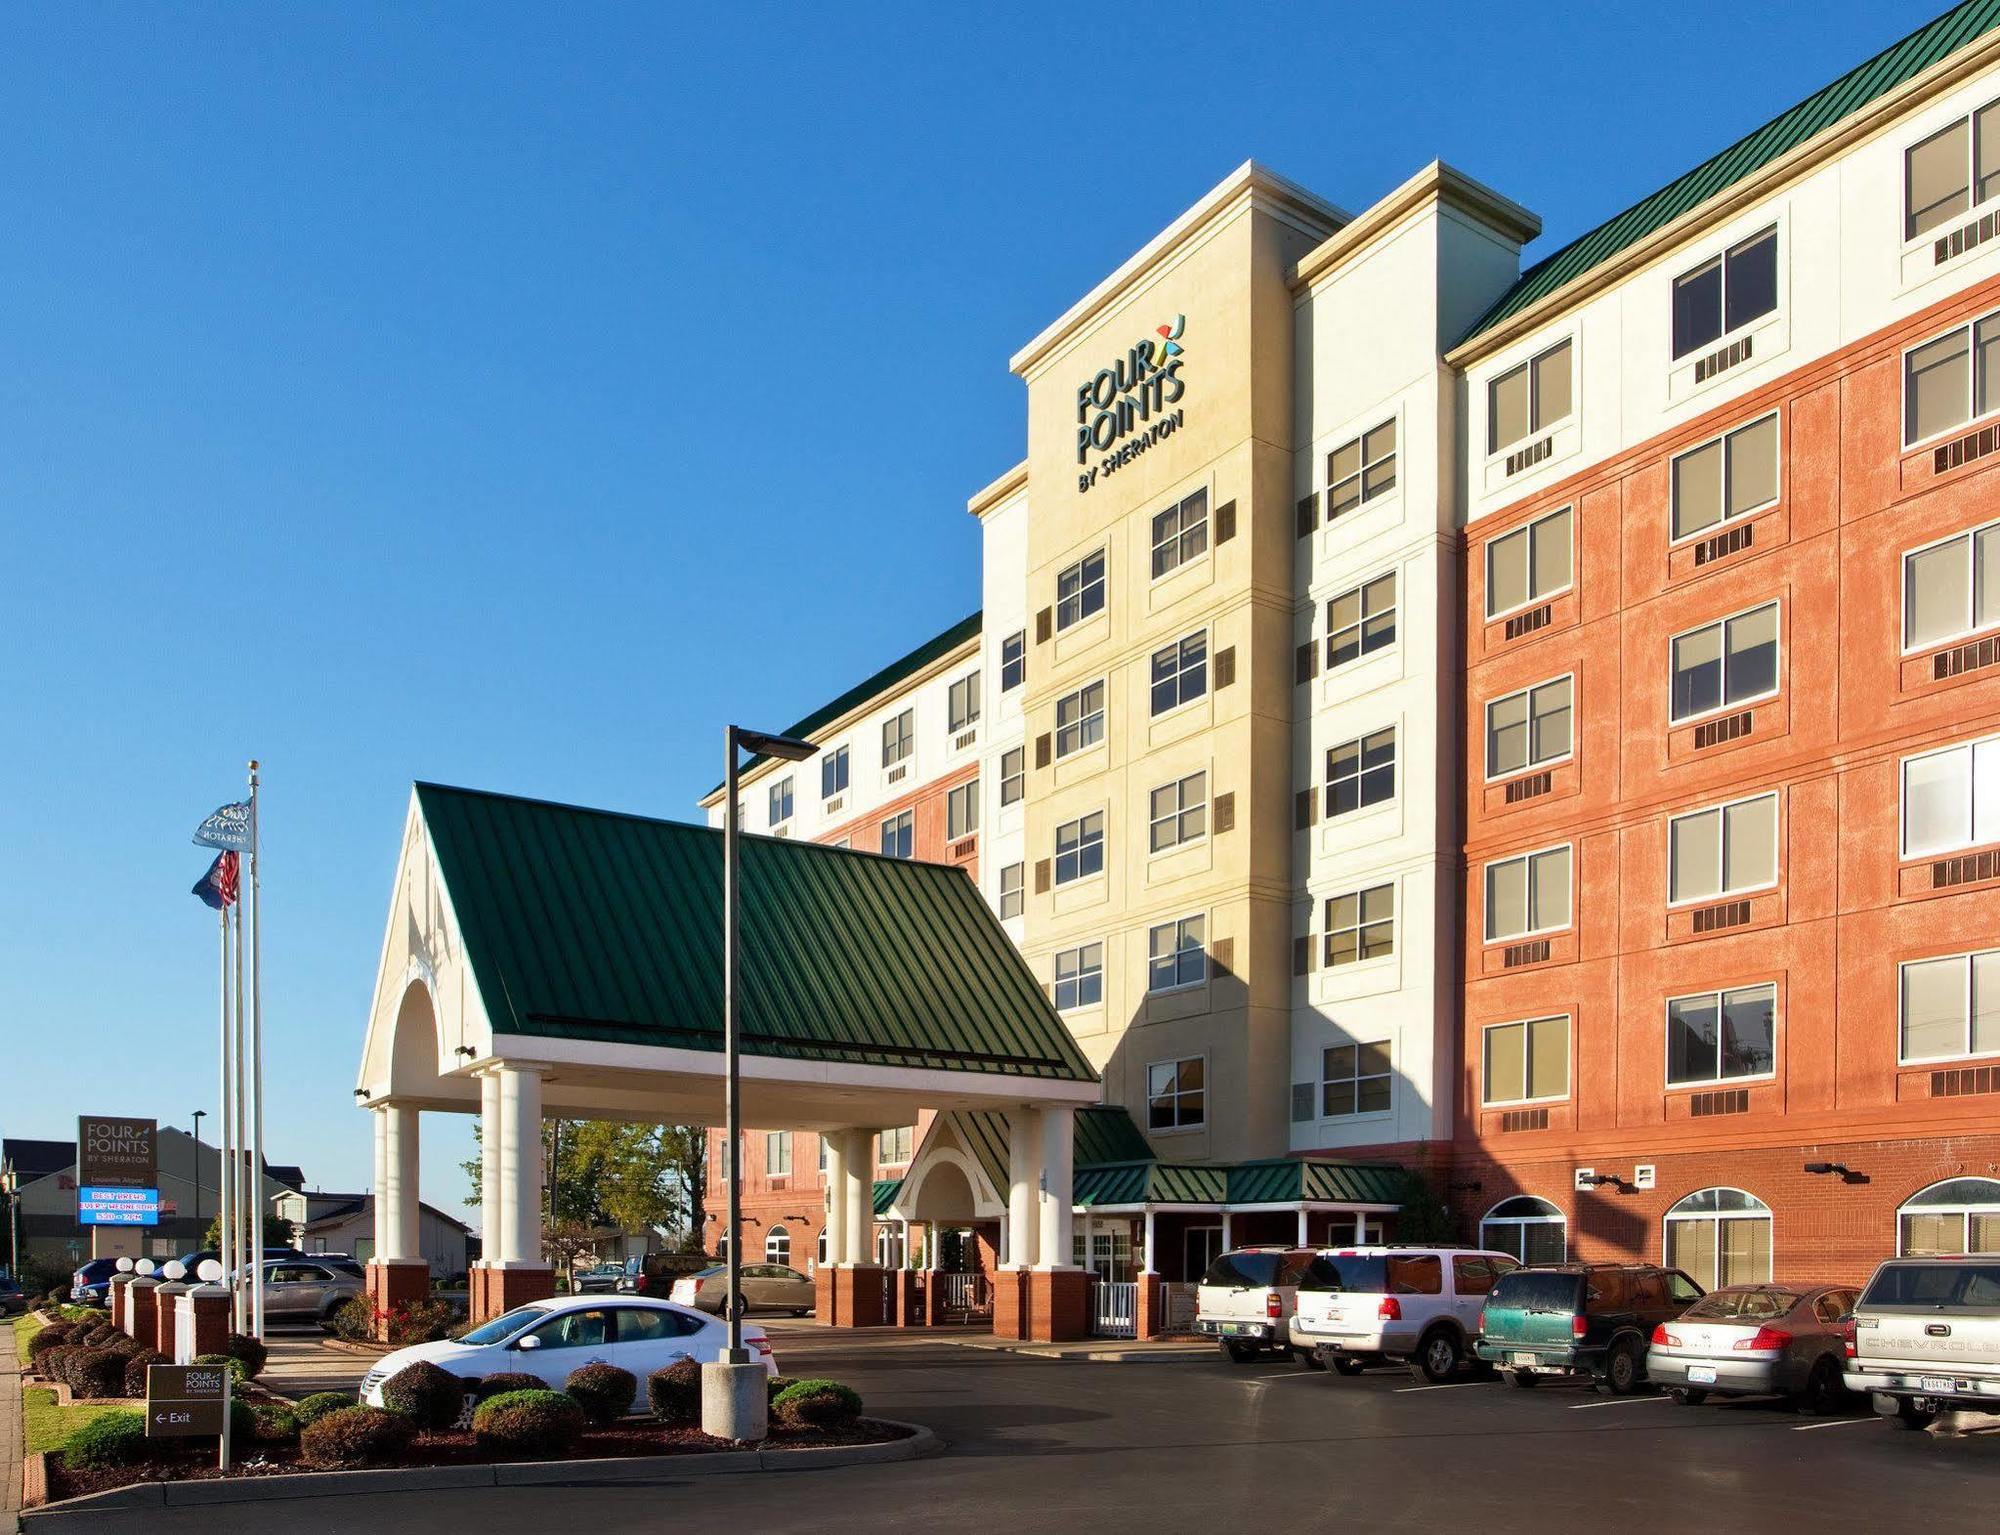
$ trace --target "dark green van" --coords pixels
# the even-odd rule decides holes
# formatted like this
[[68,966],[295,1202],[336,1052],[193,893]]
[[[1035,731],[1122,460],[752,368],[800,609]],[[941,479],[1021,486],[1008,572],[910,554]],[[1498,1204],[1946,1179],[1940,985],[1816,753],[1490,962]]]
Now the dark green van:
[[1498,1367],[1511,1386],[1530,1387],[1545,1375],[1590,1375],[1602,1391],[1620,1395],[1631,1393],[1645,1378],[1645,1358],[1653,1327],[1676,1318],[1704,1292],[1681,1271],[1648,1265],[1567,1264],[1517,1269],[1500,1277],[1486,1298],[1477,1350],[1480,1359]]

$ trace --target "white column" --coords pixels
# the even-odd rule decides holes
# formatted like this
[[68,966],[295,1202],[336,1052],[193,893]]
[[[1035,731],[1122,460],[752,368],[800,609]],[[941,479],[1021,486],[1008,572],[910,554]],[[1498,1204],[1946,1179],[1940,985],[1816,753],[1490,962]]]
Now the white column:
[[383,1131],[383,1158],[386,1176],[376,1198],[378,1243],[377,1257],[384,1262],[421,1260],[419,1170],[419,1112],[414,1106],[391,1102],[381,1110]]
[[848,1223],[848,1254],[845,1261],[854,1267],[874,1265],[873,1235],[874,1217],[873,1207],[874,1132],[864,1129],[847,1130],[846,1185],[849,1204]]
[[1149,1207],[1144,1210],[1143,1251],[1142,1272],[1149,1274],[1157,1273],[1155,1253],[1155,1211]]
[[826,1150],[826,1262],[828,1267],[837,1267],[844,1261],[847,1245],[848,1206],[845,1193],[846,1181],[845,1173],[847,1142],[844,1132],[826,1131],[820,1135]]
[[1307,1208],[1302,1204],[1297,1213],[1297,1233],[1296,1246],[1303,1247],[1308,1246],[1309,1226],[1309,1220]]
[[497,1071],[487,1070],[479,1075],[481,1095],[481,1173],[482,1267],[496,1266],[500,1257],[499,1235],[500,1213],[503,1207],[501,1157],[503,1135],[501,1081]]
[[1010,1229],[1011,1223],[1008,1215],[1003,1212],[999,1218],[999,1231],[997,1265],[1001,1267],[1014,1267]]
[[901,1244],[899,1268],[906,1271],[914,1268],[911,1256],[911,1224],[906,1218],[900,1221]]
[[1007,1262],[1012,1268],[1030,1267],[1036,1262],[1039,1227],[1036,1206],[1042,1154],[1040,1114],[1035,1110],[1018,1106],[1008,1111],[1009,1137],[1009,1176],[1007,1226]]
[[[371,1111],[374,1147],[373,1261],[385,1261],[390,1257],[394,1244],[388,1213],[387,1193],[390,1180],[390,1149],[387,1105],[373,1105]],[[233,1168],[224,1174],[226,1184],[233,1178]]]
[[1097,1271],[1094,1242],[1094,1217],[1087,1212],[1082,1219],[1082,1242],[1084,1257],[1084,1267],[1094,1275]]
[[1073,1267],[1073,1146],[1074,1110],[1067,1106],[1041,1109],[1042,1175],[1038,1267],[1049,1268]]
[[1364,1212],[1356,1211],[1355,1216],[1355,1241],[1357,1245],[1366,1245],[1366,1216]]
[[1221,1238],[1223,1250],[1227,1251],[1232,1249],[1233,1245],[1231,1238],[1231,1215],[1226,1209],[1222,1212],[1221,1227]]
[[543,1267],[541,1209],[544,1175],[542,1145],[542,1082],[538,1070],[503,1064],[499,1069],[501,1088],[501,1141],[500,1158],[502,1265],[513,1267]]

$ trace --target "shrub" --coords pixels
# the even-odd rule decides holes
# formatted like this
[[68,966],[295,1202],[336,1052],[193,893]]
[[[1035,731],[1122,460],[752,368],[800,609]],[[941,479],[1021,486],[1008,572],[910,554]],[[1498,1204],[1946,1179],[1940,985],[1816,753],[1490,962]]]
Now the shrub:
[[324,1324],[327,1330],[347,1341],[365,1342],[373,1340],[373,1312],[367,1300],[358,1297],[337,1308]]
[[143,1345],[133,1338],[121,1334],[102,1346],[104,1351],[128,1360],[135,1355],[146,1351]]
[[78,1346],[70,1343],[62,1343],[44,1351],[33,1360],[36,1372],[47,1380],[60,1382],[64,1381],[68,1357],[81,1351]]
[[244,1378],[253,1379],[262,1373],[268,1361],[268,1350],[265,1344],[255,1337],[231,1332],[228,1337],[224,1353],[242,1364]]
[[569,1395],[544,1389],[501,1393],[478,1406],[473,1419],[474,1435],[480,1446],[507,1454],[534,1457],[558,1456],[572,1449],[587,1425],[583,1408]]
[[28,1347],[31,1361],[38,1360],[43,1353],[67,1341],[75,1330],[75,1324],[60,1319],[46,1325],[30,1338]]
[[359,1404],[330,1411],[306,1427],[300,1435],[300,1460],[317,1469],[348,1469],[391,1460],[407,1447],[416,1433],[412,1420],[396,1413]]
[[101,1414],[85,1422],[69,1435],[62,1448],[66,1465],[82,1468],[102,1468],[129,1464],[144,1457],[147,1451],[145,1415],[137,1411],[121,1410]]
[[647,1383],[648,1401],[653,1417],[672,1427],[698,1427],[701,1414],[700,1365],[692,1360],[683,1360],[651,1375]]
[[591,1426],[606,1426],[630,1413],[637,1390],[637,1378],[630,1372],[611,1364],[593,1363],[574,1371],[565,1381],[564,1391],[578,1403]]
[[123,1395],[126,1361],[122,1355],[104,1349],[90,1349],[77,1352],[68,1359],[65,1378],[75,1398],[115,1398]]
[[774,1402],[777,1396],[796,1383],[796,1378],[780,1376],[772,1376],[767,1378],[767,1403]]
[[381,1397],[384,1408],[409,1418],[422,1430],[448,1429],[459,1417],[466,1392],[459,1378],[434,1364],[418,1361],[400,1370],[381,1386]]
[[236,1393],[246,1379],[242,1362],[226,1354],[208,1354],[195,1357],[194,1363],[229,1369],[231,1378],[232,1394]]
[[424,1301],[390,1309],[388,1320],[388,1335],[390,1343],[409,1344],[443,1340],[466,1319],[464,1313],[459,1307],[443,1301]]
[[146,1395],[147,1371],[151,1366],[171,1363],[166,1357],[156,1351],[141,1350],[125,1359],[124,1396],[140,1399]]
[[845,1385],[826,1379],[806,1379],[797,1381],[780,1393],[771,1406],[781,1425],[795,1429],[848,1427],[860,1418],[863,1402],[857,1393]]
[[331,1413],[355,1405],[355,1398],[346,1392],[330,1391],[310,1394],[294,1404],[292,1411],[294,1420],[301,1431]]
[[239,1396],[233,1395],[233,1389],[230,1401],[230,1427],[233,1443],[239,1446],[247,1446],[257,1441],[260,1436],[257,1409]]
[[267,1404],[253,1407],[253,1437],[256,1442],[277,1445],[290,1444],[298,1439],[301,1427],[294,1409],[285,1405]]
[[537,1376],[521,1372],[500,1372],[483,1378],[478,1382],[477,1395],[481,1401],[506,1392],[546,1389],[544,1382]]

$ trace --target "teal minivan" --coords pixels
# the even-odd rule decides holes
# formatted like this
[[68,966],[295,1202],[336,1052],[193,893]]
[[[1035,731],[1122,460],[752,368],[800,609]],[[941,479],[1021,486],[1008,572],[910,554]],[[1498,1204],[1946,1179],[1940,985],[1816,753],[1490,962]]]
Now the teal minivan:
[[1676,1318],[1705,1292],[1681,1271],[1649,1265],[1567,1264],[1517,1269],[1500,1277],[1487,1297],[1480,1322],[1479,1359],[1498,1367],[1511,1386],[1531,1387],[1547,1375],[1589,1375],[1603,1392],[1627,1395],[1645,1381],[1645,1360],[1653,1328]]

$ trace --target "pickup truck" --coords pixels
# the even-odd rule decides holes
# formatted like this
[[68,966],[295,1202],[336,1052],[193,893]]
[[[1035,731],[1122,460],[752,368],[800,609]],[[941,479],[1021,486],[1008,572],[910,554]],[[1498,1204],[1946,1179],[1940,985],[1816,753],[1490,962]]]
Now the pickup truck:
[[1943,1411],[1958,1409],[2000,1411],[2000,1258],[1906,1257],[1884,1261],[1866,1287],[1846,1328],[1844,1383],[1853,1391],[1869,1394],[1874,1411],[1903,1428],[1924,1429]]

